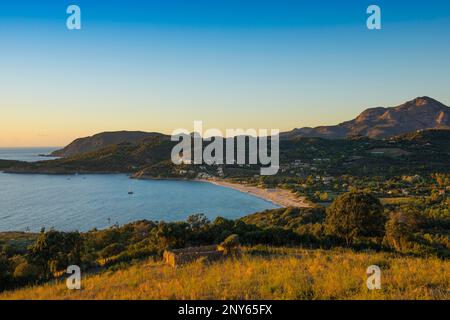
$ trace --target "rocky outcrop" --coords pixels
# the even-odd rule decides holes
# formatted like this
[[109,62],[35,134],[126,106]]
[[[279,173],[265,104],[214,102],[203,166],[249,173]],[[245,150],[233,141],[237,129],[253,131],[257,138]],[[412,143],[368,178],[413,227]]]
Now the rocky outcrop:
[[355,119],[332,126],[322,126],[314,128],[301,128],[280,134],[283,138],[312,137],[333,138],[333,139],[359,135],[374,138],[382,138],[427,129],[446,129],[450,128],[450,107],[447,106],[429,97],[420,97],[396,107],[392,107],[388,108],[382,107],[371,108],[364,111]]

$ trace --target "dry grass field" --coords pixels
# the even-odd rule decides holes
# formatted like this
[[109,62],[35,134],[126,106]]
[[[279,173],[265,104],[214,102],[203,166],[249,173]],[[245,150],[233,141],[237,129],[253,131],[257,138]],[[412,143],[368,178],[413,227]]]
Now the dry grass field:
[[[243,256],[239,259],[231,259],[209,264],[199,261],[177,268],[172,268],[159,262],[147,261],[139,262],[115,271],[108,271],[88,276],[82,281],[82,290],[68,290],[63,282],[58,282],[1,293],[0,299],[450,299],[450,261],[428,258],[403,257],[387,253],[359,252],[338,249],[332,250],[309,250],[297,248],[279,248],[257,247],[255,248],[243,248]],[[368,290],[366,286],[366,268],[374,263],[382,269],[381,290]]]

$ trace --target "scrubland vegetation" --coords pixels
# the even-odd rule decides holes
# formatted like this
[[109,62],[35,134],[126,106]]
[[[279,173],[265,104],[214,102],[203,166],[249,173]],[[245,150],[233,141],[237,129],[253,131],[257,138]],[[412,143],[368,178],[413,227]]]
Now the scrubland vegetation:
[[[275,209],[253,214],[237,220],[230,220],[220,217],[210,222],[203,214],[192,215],[184,222],[164,222],[140,221],[103,230],[92,230],[86,233],[49,231],[43,230],[40,234],[6,233],[1,236],[0,273],[0,287],[6,291],[2,298],[160,298],[164,299],[179,298],[307,299],[386,298],[448,298],[450,266],[448,259],[450,252],[448,195],[431,195],[407,204],[383,206],[371,193],[354,191],[341,195],[328,207]],[[200,261],[175,270],[161,264],[161,257],[164,249],[220,243],[231,235],[245,246],[243,257],[210,264]],[[63,284],[52,283],[72,264],[79,265],[85,274],[96,273],[83,282],[84,289],[80,292],[67,292]],[[371,263],[382,267],[385,286],[381,291],[372,292],[365,289],[366,269]],[[34,287],[15,292],[10,291],[30,284]]]

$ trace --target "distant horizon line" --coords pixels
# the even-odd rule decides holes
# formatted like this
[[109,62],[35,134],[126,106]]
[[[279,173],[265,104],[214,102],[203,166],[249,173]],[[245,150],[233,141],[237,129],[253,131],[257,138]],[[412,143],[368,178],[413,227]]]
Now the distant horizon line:
[[[63,145],[57,146],[49,146],[45,145],[41,146],[23,146],[19,145],[13,146],[1,146],[0,144],[0,149],[33,149],[44,148],[59,149],[63,148],[73,142],[77,139],[84,138],[88,138],[93,136],[104,133],[121,132],[132,132],[155,133],[169,136],[172,134],[167,132],[163,132],[167,130],[157,131],[152,130],[132,129],[121,129],[117,130],[104,130],[94,133],[79,136],[73,138],[68,142]],[[391,109],[399,107],[407,103],[413,102],[418,99],[429,99],[437,102],[448,108],[450,108],[447,104],[440,99],[433,98],[433,96],[425,94],[426,95],[419,95],[412,99],[408,99],[404,102],[399,104],[393,104],[389,106],[368,107],[364,107],[355,117],[350,120],[344,120],[334,124],[325,124],[313,126],[297,126],[293,128],[289,129],[280,129],[280,134],[299,129],[304,128],[312,128],[332,126],[336,126],[347,121],[350,121],[357,118],[361,113],[367,110],[381,107],[387,109]],[[196,132],[195,129],[189,133],[192,134]],[[205,136],[204,138],[209,138],[209,136]],[[247,130],[242,128],[240,129]]]
[[62,148],[65,146],[0,146],[0,149],[32,149],[49,148]]

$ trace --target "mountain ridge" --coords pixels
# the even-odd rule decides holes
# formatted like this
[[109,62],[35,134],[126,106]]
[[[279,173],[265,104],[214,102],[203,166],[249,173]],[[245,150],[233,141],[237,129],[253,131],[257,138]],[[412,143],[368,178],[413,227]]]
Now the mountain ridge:
[[[450,129],[450,108],[436,100],[425,96],[419,97],[395,107],[379,107],[369,108],[360,113],[356,118],[336,125],[326,126],[296,128],[290,131],[280,133],[280,139],[294,139],[302,137],[312,137],[332,139],[341,139],[353,136],[364,136],[375,139],[390,137],[428,129]],[[50,156],[63,157],[69,157],[99,150],[120,143],[129,143],[136,144],[146,139],[157,138],[169,139],[169,136],[161,133],[137,131],[114,131],[98,133],[92,136],[77,139],[62,149],[54,151]]]
[[298,128],[281,134],[282,137],[287,139],[301,137],[316,137],[336,139],[359,135],[377,139],[403,134],[419,130],[432,129],[446,129],[450,128],[450,107],[449,107],[434,99],[426,96],[422,96],[394,107],[380,107],[369,108],[360,113],[357,117],[351,120],[340,123],[336,125]]

